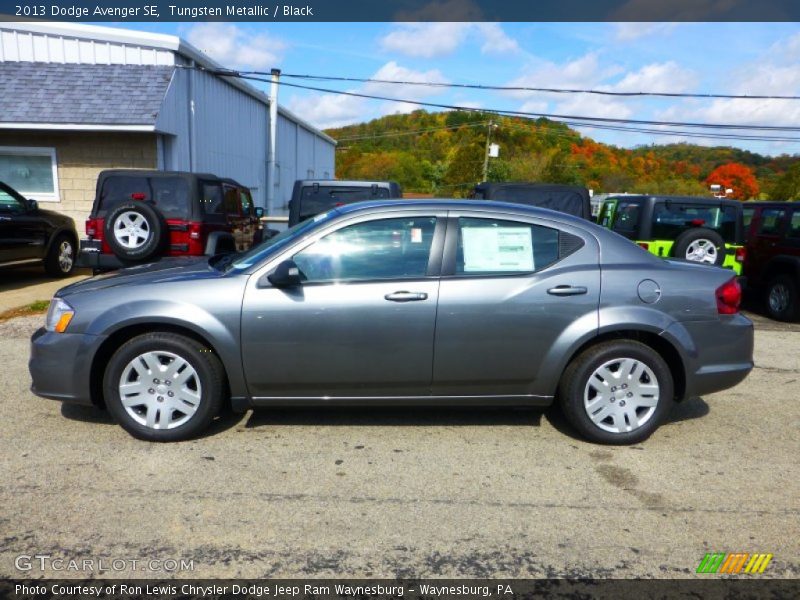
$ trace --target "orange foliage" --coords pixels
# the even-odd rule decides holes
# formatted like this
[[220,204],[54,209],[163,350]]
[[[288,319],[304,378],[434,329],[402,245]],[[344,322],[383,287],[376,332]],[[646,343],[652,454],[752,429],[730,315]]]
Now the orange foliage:
[[720,166],[713,170],[705,180],[707,185],[718,184],[725,190],[729,188],[733,190],[731,197],[736,199],[743,200],[756,197],[759,193],[759,185],[753,172],[749,167],[740,163],[729,163]]

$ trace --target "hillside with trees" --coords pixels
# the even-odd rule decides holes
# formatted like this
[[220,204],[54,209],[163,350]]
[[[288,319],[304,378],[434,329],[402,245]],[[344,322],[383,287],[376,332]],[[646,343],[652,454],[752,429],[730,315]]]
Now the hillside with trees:
[[597,142],[560,123],[544,119],[528,120],[471,112],[454,111],[433,113],[421,110],[406,114],[390,115],[364,123],[326,130],[328,134],[338,140],[336,172],[340,179],[396,180],[406,192],[458,197],[466,195],[474,184],[482,180],[487,139],[491,124],[491,142],[500,145],[500,157],[488,159],[488,181],[537,181],[584,185],[596,192],[635,192],[659,194],[707,195],[712,182],[734,190],[733,196],[740,199],[769,198],[784,200],[800,197],[800,155],[771,157],[730,147],[710,147],[687,144],[656,145],[625,149]]

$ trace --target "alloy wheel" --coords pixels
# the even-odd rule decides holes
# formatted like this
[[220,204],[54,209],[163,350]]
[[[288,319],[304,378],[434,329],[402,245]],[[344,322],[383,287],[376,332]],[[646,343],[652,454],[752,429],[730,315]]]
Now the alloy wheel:
[[659,400],[660,389],[658,381],[652,369],[643,362],[632,358],[619,358],[605,362],[593,371],[584,389],[584,408],[591,421],[599,428],[612,433],[631,432],[641,427],[651,419],[656,410]]
[[718,253],[716,245],[712,241],[702,238],[692,241],[688,246],[685,255],[686,260],[711,264],[716,264]]
[[789,290],[785,284],[779,282],[772,285],[769,291],[768,300],[770,310],[775,314],[780,314],[787,310],[790,302],[790,295]]
[[74,252],[72,243],[67,240],[63,240],[59,246],[58,259],[58,263],[60,270],[64,273],[68,273],[72,268],[74,261]]
[[119,215],[114,223],[114,236],[119,243],[126,248],[131,249],[136,249],[144,245],[148,240],[151,234],[150,224],[140,213],[133,211],[128,211]]

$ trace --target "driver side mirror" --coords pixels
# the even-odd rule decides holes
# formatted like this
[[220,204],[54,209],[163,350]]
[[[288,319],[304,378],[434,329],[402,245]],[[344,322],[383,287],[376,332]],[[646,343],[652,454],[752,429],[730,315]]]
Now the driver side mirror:
[[300,286],[302,282],[299,268],[293,260],[287,260],[280,263],[272,273],[267,276],[268,281],[276,288],[288,288]]
[[264,216],[264,208],[262,207],[255,207],[255,216],[260,219]]
[[36,200],[32,199],[28,199],[26,202],[28,211],[32,212],[38,210],[38,203]]

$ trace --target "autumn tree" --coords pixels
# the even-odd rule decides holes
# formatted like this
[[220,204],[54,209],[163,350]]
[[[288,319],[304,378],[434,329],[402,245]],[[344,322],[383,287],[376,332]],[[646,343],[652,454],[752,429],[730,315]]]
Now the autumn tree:
[[730,197],[740,200],[744,200],[756,197],[759,193],[759,184],[752,170],[748,167],[740,163],[733,162],[721,165],[714,169],[704,181],[708,185],[719,184],[723,190],[728,189],[734,190]]
[[800,163],[795,163],[787,169],[785,173],[777,179],[774,184],[769,190],[769,198],[772,200],[791,200],[800,198]]

